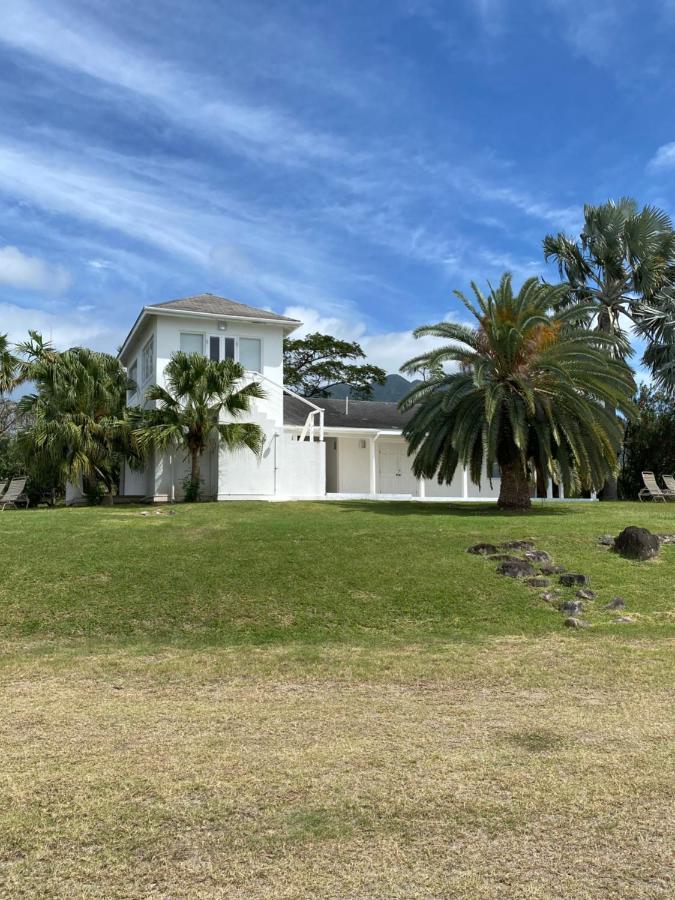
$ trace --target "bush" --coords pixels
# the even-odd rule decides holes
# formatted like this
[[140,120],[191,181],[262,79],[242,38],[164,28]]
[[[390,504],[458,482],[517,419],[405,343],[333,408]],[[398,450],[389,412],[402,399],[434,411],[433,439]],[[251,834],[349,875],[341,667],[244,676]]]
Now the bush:
[[202,484],[200,479],[193,479],[190,475],[183,481],[184,497],[184,502],[197,502],[201,500]]
[[621,458],[621,466],[618,482],[619,498],[624,499],[637,499],[638,492],[643,487],[641,471],[653,471],[658,478],[661,474],[675,474],[675,404],[663,393],[643,385],[636,399],[639,413],[638,418],[627,426]]

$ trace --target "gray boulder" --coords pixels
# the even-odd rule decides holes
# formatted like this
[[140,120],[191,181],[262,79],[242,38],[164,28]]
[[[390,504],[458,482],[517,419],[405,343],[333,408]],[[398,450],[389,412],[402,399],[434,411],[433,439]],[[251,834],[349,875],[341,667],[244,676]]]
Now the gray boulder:
[[561,574],[566,572],[565,567],[558,565],[543,565],[539,567],[543,575],[548,575]]
[[607,604],[605,608],[609,610],[616,610],[625,608],[625,602],[622,597],[617,596],[612,599],[609,604]]
[[598,542],[602,545],[612,547],[614,544],[614,537],[611,535],[603,535],[598,538]]
[[501,546],[506,549],[529,551],[534,550],[535,546],[534,542],[527,540],[514,540],[501,543]]
[[577,585],[583,586],[588,584],[590,580],[588,576],[578,573],[568,573],[560,576],[559,580],[560,584],[569,587],[573,587]]
[[587,624],[575,617],[569,617],[564,620],[564,625],[569,628],[581,629],[587,627]]
[[552,558],[546,551],[536,550],[529,550],[524,553],[525,558],[533,562],[548,563],[552,563]]
[[466,552],[477,555],[490,555],[496,553],[498,549],[496,545],[488,543],[478,543],[468,548]]
[[524,578],[536,575],[535,570],[531,564],[524,560],[519,560],[506,561],[502,562],[497,568],[497,573],[506,576],[516,578]]
[[533,577],[527,578],[527,584],[533,587],[538,588],[542,588],[549,587],[550,583],[549,579],[535,576]]
[[563,602],[560,608],[563,612],[571,613],[575,613],[579,612],[583,610],[583,605],[580,601],[576,600],[568,600]]
[[596,593],[588,588],[581,588],[576,593],[576,597],[582,600],[587,600],[591,601],[596,599]]
[[628,526],[616,538],[614,544],[614,551],[627,558],[643,561],[654,557],[659,553],[660,543],[658,536],[651,533],[648,529],[635,526]]

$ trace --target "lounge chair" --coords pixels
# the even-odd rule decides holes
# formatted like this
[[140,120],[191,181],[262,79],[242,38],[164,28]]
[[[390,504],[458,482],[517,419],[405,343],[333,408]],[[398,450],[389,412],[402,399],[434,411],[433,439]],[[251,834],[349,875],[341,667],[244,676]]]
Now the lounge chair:
[[10,482],[8,480],[5,482],[0,482],[0,503],[6,492]]
[[0,500],[0,510],[4,510],[9,506],[16,508],[18,503],[25,504],[27,509],[29,503],[29,499],[24,490],[27,479],[26,477],[21,477],[12,479],[6,491]]
[[675,476],[662,475],[662,480],[665,486],[664,492],[667,496],[675,498]]
[[659,487],[653,472],[641,472],[644,486],[639,492],[638,497],[640,501],[641,501],[648,497],[654,501],[660,500],[666,503],[666,495]]

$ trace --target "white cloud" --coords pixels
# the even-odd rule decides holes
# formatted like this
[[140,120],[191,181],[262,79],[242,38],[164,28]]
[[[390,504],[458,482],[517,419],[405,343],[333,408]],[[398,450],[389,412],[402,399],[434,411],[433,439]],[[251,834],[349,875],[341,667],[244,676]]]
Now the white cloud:
[[33,308],[24,308],[13,304],[0,302],[0,318],[3,333],[7,332],[10,342],[18,342],[26,339],[28,330],[37,330],[58,349],[66,349],[72,346],[83,345],[107,352],[114,352],[123,335],[122,330],[111,326],[101,320],[100,314],[86,314],[82,312],[61,311],[56,313]]
[[72,280],[69,272],[61,265],[51,265],[40,258],[23,253],[19,248],[9,245],[0,248],[0,283],[22,290],[28,290],[54,294],[59,294],[68,289]]
[[647,170],[651,172],[657,172],[675,168],[675,142],[671,142],[660,146],[654,155],[649,161],[647,165]]
[[[388,373],[396,373],[406,361],[443,344],[442,340],[430,337],[415,339],[410,331],[401,331],[379,332],[370,330],[364,321],[347,317],[331,316],[324,316],[312,307],[288,306],[283,314],[302,321],[304,325],[296,331],[293,336],[301,337],[314,332],[330,334],[342,340],[356,341],[362,346],[368,361],[383,368]],[[455,317],[448,314],[444,320],[458,321]]]

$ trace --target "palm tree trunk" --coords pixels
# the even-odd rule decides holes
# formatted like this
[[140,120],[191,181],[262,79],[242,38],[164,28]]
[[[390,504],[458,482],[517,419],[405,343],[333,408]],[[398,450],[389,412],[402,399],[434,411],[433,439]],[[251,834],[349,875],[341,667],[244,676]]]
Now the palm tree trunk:
[[527,509],[531,508],[530,486],[526,471],[520,460],[518,459],[500,465],[501,473],[501,481],[498,505],[500,509]]
[[199,450],[191,450],[191,480],[193,484],[198,485],[200,481],[200,469],[201,455]]

